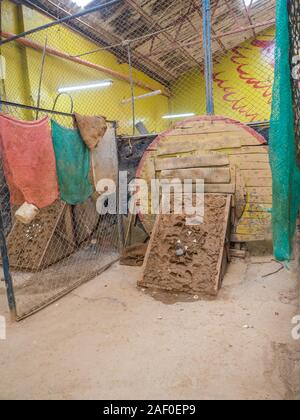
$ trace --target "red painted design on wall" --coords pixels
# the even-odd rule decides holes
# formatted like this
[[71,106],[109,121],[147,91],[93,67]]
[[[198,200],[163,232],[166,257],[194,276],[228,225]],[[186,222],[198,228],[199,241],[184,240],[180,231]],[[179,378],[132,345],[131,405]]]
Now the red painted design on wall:
[[228,80],[222,80],[219,76],[225,72],[214,73],[214,82],[222,89],[227,93],[222,97],[226,102],[230,103],[232,110],[237,111],[241,115],[247,118],[251,122],[257,121],[259,117],[259,113],[251,113],[247,105],[243,105],[243,101],[247,98],[243,97],[235,99],[238,93],[233,87],[227,86]]
[[[236,71],[239,78],[254,89],[262,91],[262,96],[265,100],[267,105],[270,105],[272,101],[272,80],[260,80],[253,74],[253,70],[250,64],[251,52],[253,53],[253,47],[260,49],[264,62],[271,67],[274,68],[274,61],[275,43],[274,39],[270,40],[255,39],[251,44],[252,48],[243,46],[234,48],[232,50],[231,62],[235,65]],[[224,78],[225,72],[219,72],[214,74],[214,82],[226,93],[223,97],[224,101],[230,103],[232,110],[237,112],[245,117],[252,122],[259,118],[259,113],[253,113],[253,104],[245,105],[246,97],[242,97],[241,93],[238,89],[231,86],[229,81]]]

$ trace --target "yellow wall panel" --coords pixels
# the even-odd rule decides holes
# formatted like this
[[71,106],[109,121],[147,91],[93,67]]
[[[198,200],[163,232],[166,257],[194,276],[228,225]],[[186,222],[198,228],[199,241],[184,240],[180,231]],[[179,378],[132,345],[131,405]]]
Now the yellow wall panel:
[[[275,29],[273,28],[262,33],[255,39],[247,42],[229,51],[227,55],[214,64],[214,90],[215,112],[218,115],[223,115],[244,122],[265,121],[270,119],[272,92],[272,88],[274,76],[274,65]],[[172,108],[175,113],[189,112],[193,112],[199,115],[205,114],[205,86],[203,73],[196,69],[194,69],[175,82],[173,86],[173,95]]]

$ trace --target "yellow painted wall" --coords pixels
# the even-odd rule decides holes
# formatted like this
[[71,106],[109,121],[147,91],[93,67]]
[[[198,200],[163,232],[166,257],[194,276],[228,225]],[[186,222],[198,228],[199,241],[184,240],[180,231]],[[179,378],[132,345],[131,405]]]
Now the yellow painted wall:
[[[41,106],[45,108],[52,108],[59,87],[84,84],[105,79],[112,79],[114,82],[112,87],[78,92],[72,92],[76,112],[89,115],[98,114],[104,115],[109,119],[119,121],[121,133],[132,133],[131,104],[121,106],[121,100],[132,96],[129,83],[115,79],[106,74],[63,59],[47,55],[42,87]],[[37,101],[42,54],[29,48],[20,47],[15,42],[2,47],[1,54],[5,57],[7,64],[7,77],[5,81],[5,88],[7,100],[36,105]],[[48,46],[72,55],[77,55],[87,51],[94,50],[97,46],[79,34],[64,26],[60,25],[29,36],[29,39],[44,45],[46,37],[48,38]],[[50,21],[47,17],[38,12],[26,7],[18,7],[9,1],[4,0],[2,4],[2,30],[15,33],[19,33],[22,29],[27,30],[44,24]],[[136,121],[143,121],[148,129],[153,132],[159,132],[165,128],[165,123],[160,117],[168,112],[168,99],[162,95],[136,102]],[[107,51],[102,52],[84,57],[84,59],[127,75],[129,74],[129,66],[125,64],[119,64],[116,57]],[[134,69],[134,78],[138,79],[151,85],[156,89],[162,89],[163,86],[138,70]],[[58,102],[57,110],[70,112],[70,99],[64,95]],[[135,95],[140,95],[150,92],[135,86]]]
[[[16,46],[11,44],[6,47],[1,49],[1,55],[5,57],[6,63],[6,72],[7,76],[0,86],[1,86],[1,97],[9,100],[11,92],[13,101],[28,104],[29,102],[30,94],[30,90],[27,77],[28,77],[26,70],[26,57],[20,48],[16,48]],[[1,20],[7,31],[18,33],[22,31],[22,27],[20,17],[17,6],[15,4],[3,2],[2,5],[2,9]],[[19,111],[20,116],[30,118],[31,114],[23,111]]]
[[[254,40],[249,41],[238,47],[232,50],[216,64],[214,66],[214,90],[215,112],[218,115],[224,115],[244,122],[261,121],[270,119],[272,92],[272,87],[274,75],[274,45],[275,29],[273,28],[261,34]],[[196,69],[185,75],[174,83],[172,91],[174,96],[172,103],[172,111],[176,113],[193,112],[199,115],[205,114],[205,88],[203,75]]]

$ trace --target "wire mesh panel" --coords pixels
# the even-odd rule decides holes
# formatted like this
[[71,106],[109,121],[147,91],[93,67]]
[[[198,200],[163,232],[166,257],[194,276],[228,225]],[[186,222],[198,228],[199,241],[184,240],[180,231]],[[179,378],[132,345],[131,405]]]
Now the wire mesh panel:
[[299,69],[300,57],[300,4],[299,0],[288,0],[289,10],[289,16],[290,38],[290,54],[291,62],[294,66],[295,71],[292,72],[293,76],[292,79],[293,101],[293,105],[295,117],[295,136],[297,152],[297,162],[300,167],[300,90],[299,86],[300,80],[300,73]]
[[[118,134],[158,133],[166,129],[180,116],[205,114],[205,83],[204,78],[202,4],[197,0],[121,0],[111,7],[107,7],[78,19],[70,20],[67,25],[57,25],[19,39],[1,47],[1,55],[5,57],[8,70],[13,62],[16,69],[14,78],[8,76],[2,87],[1,97],[30,105],[39,103],[45,108],[52,108],[58,93],[63,92],[56,104],[58,110],[70,112],[72,102],[77,112],[90,115],[95,114],[105,115],[108,119],[119,121]],[[214,91],[215,113],[246,122],[269,121],[271,108],[271,93],[274,74],[274,15],[275,0],[258,0],[249,4],[243,1],[211,0],[212,26],[212,45],[214,61]],[[13,6],[5,0],[2,5],[2,35],[4,39],[20,30],[11,17],[18,14],[26,31],[49,22],[54,18],[65,17],[80,10],[75,1],[62,2],[55,0],[25,1],[25,6]],[[107,85],[92,89],[86,88],[107,81]],[[92,7],[103,2],[90,2]],[[46,55],[43,63],[43,51]]]
[[[58,200],[52,205],[42,209],[30,224],[24,224],[15,220],[14,215],[17,209],[10,206],[9,192],[1,165],[0,176],[1,199],[0,203],[5,232],[14,289],[18,318],[22,318],[34,312],[57,299],[83,283],[95,277],[120,258],[120,234],[119,218],[117,214],[108,214],[102,215],[97,212],[96,199],[92,197],[80,205],[72,206]],[[65,126],[72,126],[72,117],[55,116]],[[14,116],[20,116],[16,108],[4,106],[2,110]],[[5,293],[4,283],[1,282],[1,294]],[[41,113],[41,118],[45,115]]]

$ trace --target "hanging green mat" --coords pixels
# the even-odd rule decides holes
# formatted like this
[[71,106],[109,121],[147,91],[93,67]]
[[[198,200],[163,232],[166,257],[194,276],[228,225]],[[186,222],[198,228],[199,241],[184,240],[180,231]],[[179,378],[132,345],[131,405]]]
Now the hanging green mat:
[[52,133],[53,143],[56,159],[57,172],[61,199],[67,203],[72,205],[76,205],[82,203],[88,199],[93,192],[93,189],[89,179],[90,167],[90,152],[83,141],[78,130],[70,129],[64,127],[52,120]]
[[293,240],[296,228],[297,215],[300,204],[300,173],[296,161],[295,129],[294,127],[295,121],[293,109],[290,56],[289,29],[288,3],[287,0],[277,0],[276,17],[276,40],[275,63],[275,78],[273,90],[273,96],[270,137],[270,159],[273,177],[273,237],[275,257],[279,260],[290,260],[293,249]]

